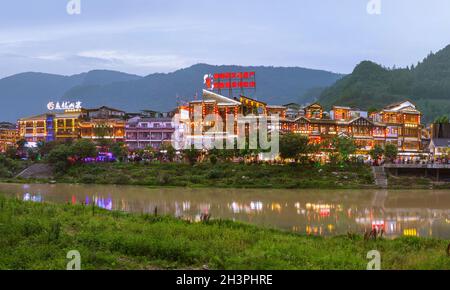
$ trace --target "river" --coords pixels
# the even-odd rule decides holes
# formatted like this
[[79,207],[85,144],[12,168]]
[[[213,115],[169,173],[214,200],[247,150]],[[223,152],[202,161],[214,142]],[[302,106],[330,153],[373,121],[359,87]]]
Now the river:
[[264,189],[227,189],[151,188],[132,186],[100,185],[36,184],[0,184],[0,193],[32,202],[75,203],[95,204],[108,210],[116,210],[143,213],[154,213],[156,206],[158,214],[166,214],[195,221],[199,221],[201,213],[208,213],[213,218],[220,218],[246,222],[262,226],[309,234],[326,236],[344,234],[348,232],[361,233],[374,227],[384,227],[386,237],[410,236],[431,237],[450,239],[450,190],[435,191],[429,190],[318,190],[314,189],[296,190]]

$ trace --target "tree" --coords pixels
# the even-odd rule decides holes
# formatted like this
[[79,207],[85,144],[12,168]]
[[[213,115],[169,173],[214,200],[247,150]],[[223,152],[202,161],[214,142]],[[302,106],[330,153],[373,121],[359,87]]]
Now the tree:
[[25,139],[21,139],[16,142],[16,143],[18,150],[22,150],[25,146],[27,142]]
[[90,157],[95,157],[97,154],[97,150],[95,145],[91,141],[84,139],[80,139],[82,140],[78,140],[75,142],[69,147],[72,154],[72,156],[76,157],[78,160]]
[[128,156],[128,149],[125,144],[126,143],[121,142],[117,142],[113,144],[112,143],[111,150],[110,148],[112,154],[119,160],[122,161]]
[[343,162],[348,162],[349,160],[350,155],[355,153],[357,149],[356,145],[353,138],[346,137],[342,136],[341,136],[334,138],[332,141],[332,146],[335,150],[335,152],[339,154],[340,160],[345,161]]
[[163,151],[165,151],[165,154],[169,161],[172,162],[175,158],[176,154],[176,150],[175,149],[172,145],[173,144],[167,143],[163,143],[161,149]]
[[48,142],[42,141],[37,144],[38,152],[42,157],[44,157],[54,148],[61,143],[54,141]]
[[444,116],[441,116],[435,119],[434,123],[437,124],[446,124],[450,123],[449,117],[446,115],[442,115]]
[[189,149],[185,149],[183,152],[183,154],[188,161],[190,165],[195,165],[195,164],[197,161],[200,154],[201,153],[197,150],[193,148]]
[[376,145],[375,147],[370,150],[369,154],[373,160],[379,160],[384,154],[384,149],[380,145]]
[[97,145],[102,148],[100,149],[106,151],[110,150],[110,149],[113,144],[113,143],[110,139],[100,138],[99,140],[98,138]]
[[18,155],[17,149],[13,147],[9,147],[8,149],[7,147],[6,153],[5,151],[6,156],[12,159],[18,158],[17,157],[17,153]]
[[47,162],[53,165],[56,172],[65,172],[69,166],[70,165],[69,160],[70,155],[71,157],[72,151],[70,147],[70,146],[65,144],[61,144],[52,149],[47,156]]
[[284,159],[293,159],[298,160],[301,154],[308,154],[309,149],[308,142],[308,137],[301,135],[292,133],[288,133],[280,137],[279,151],[280,149],[280,157]]
[[396,145],[392,144],[388,143],[390,144],[386,144],[384,151],[384,155],[386,159],[392,161],[397,158],[398,153],[398,149]]

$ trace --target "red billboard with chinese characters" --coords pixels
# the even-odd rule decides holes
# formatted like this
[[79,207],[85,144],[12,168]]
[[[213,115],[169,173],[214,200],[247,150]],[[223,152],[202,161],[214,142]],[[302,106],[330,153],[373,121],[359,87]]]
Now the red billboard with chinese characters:
[[256,89],[255,72],[226,72],[224,73],[206,74],[204,77],[204,84],[206,89],[211,90],[219,90],[226,89],[230,90],[239,89]]

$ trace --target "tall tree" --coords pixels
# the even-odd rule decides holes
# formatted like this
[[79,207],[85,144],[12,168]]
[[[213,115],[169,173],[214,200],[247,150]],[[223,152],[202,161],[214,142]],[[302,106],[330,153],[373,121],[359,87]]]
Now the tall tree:
[[335,137],[332,141],[332,146],[337,154],[338,154],[341,160],[345,162],[348,162],[350,158],[350,155],[355,153],[357,149],[354,139],[349,137],[339,136],[340,137]]
[[289,133],[284,135],[280,136],[280,142],[279,147],[280,153],[280,157],[284,159],[294,159],[297,161],[302,153],[304,155],[309,153],[308,137],[299,134]]

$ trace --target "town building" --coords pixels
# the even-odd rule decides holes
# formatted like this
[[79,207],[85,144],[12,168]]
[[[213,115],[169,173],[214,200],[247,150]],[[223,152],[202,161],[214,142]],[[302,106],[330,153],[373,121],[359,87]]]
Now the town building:
[[447,157],[447,159],[450,155],[450,138],[435,138],[430,140],[429,151],[433,158],[434,157]]
[[17,141],[19,140],[19,136],[18,131],[15,124],[5,122],[1,122],[3,123],[0,123],[0,152],[2,153],[7,152],[8,148],[12,148],[16,147]]
[[25,139],[31,146],[35,146],[39,142],[63,141],[79,139],[79,138],[96,140],[99,139],[108,139],[116,141],[124,141],[125,133],[125,112],[107,107],[102,107],[97,109],[84,109],[68,110],[58,113],[47,113],[20,119],[18,120],[20,138]]
[[431,139],[428,147],[430,154],[434,157],[450,157],[450,123],[444,124],[435,123],[431,125],[430,131],[431,133]]
[[378,113],[374,115],[374,119],[383,123],[386,124],[386,143],[390,143],[395,145],[398,147],[400,155],[414,155],[420,152],[424,148],[421,148],[422,136],[421,113],[417,109],[415,105],[409,101],[405,101],[390,105],[386,107]]
[[334,106],[328,116],[320,104],[314,103],[304,108],[304,115],[295,119],[291,119],[287,118],[281,121],[281,127],[283,132],[291,132],[305,135],[309,138],[311,143],[323,144],[328,147],[332,139],[337,136],[345,136],[354,138],[360,154],[366,154],[376,145],[384,146],[384,144],[389,143],[395,144],[398,148],[401,155],[413,155],[420,152],[422,136],[421,114],[411,102],[407,101],[388,106],[379,112],[374,113],[369,116],[368,112],[358,109],[342,106]]
[[80,120],[86,117],[86,111],[81,109],[79,110],[69,110],[59,113],[47,113],[20,119],[18,120],[20,138],[23,139],[32,144],[39,142],[62,141],[70,139],[77,139],[80,135],[79,126]]
[[[126,141],[127,146],[131,150],[143,149],[150,147],[157,149],[161,148],[162,144],[166,142],[170,143],[173,134],[175,130],[172,118],[166,117],[141,117],[137,116],[128,120],[125,127]],[[153,116],[160,116],[162,115],[156,114]]]

